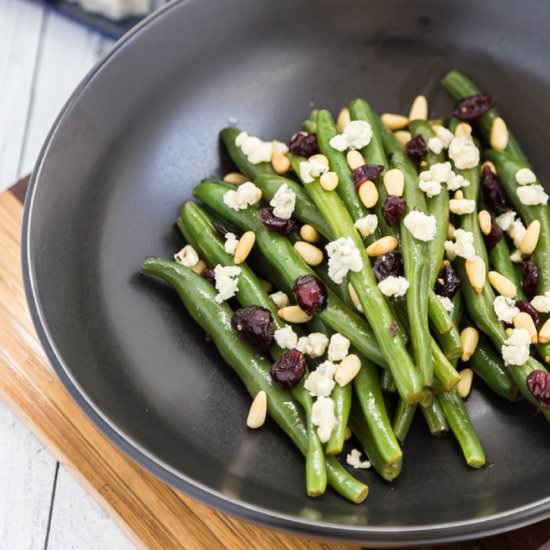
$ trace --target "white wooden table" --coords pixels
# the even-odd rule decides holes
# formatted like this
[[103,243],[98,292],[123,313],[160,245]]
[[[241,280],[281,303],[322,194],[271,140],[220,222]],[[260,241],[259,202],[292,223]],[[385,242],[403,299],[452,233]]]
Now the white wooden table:
[[[41,6],[26,0],[0,0],[0,192],[31,170],[42,143],[57,114],[74,88],[99,57],[111,46],[112,42],[46,10]],[[129,549],[134,547],[113,522],[78,484],[34,438],[12,413],[0,401],[0,550],[46,549],[51,550],[90,550]]]

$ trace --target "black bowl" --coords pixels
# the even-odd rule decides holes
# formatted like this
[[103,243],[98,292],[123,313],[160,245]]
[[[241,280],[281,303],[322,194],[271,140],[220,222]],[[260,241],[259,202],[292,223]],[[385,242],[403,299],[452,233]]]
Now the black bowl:
[[357,474],[372,488],[364,505],[352,505],[330,492],[316,501],[305,496],[303,460],[284,435],[271,424],[255,434],[247,431],[244,421],[250,398],[183,309],[172,291],[137,274],[145,255],[171,256],[182,243],[173,225],[180,205],[202,177],[221,174],[231,166],[219,147],[217,131],[233,120],[253,134],[287,139],[314,104],[336,110],[352,98],[364,95],[378,111],[404,112],[417,93],[429,95],[433,115],[448,116],[452,104],[438,83],[449,68],[462,68],[497,98],[500,109],[529,154],[542,179],[550,174],[546,159],[550,130],[549,4],[543,1],[521,2],[437,1],[330,1],[190,0],[170,5],[125,37],[77,89],[53,127],[33,175],[25,212],[23,248],[26,289],[37,330],[56,371],[85,412],[131,457],[177,488],[220,509],[268,525],[307,534],[379,544],[428,542],[474,538],[540,520],[550,514],[550,441],[547,424],[528,407],[509,404],[482,389],[474,391],[467,405],[486,449],[489,465],[478,472],[466,468],[453,438],[433,440],[419,422],[407,442],[404,473],[393,485],[387,484],[370,471]]

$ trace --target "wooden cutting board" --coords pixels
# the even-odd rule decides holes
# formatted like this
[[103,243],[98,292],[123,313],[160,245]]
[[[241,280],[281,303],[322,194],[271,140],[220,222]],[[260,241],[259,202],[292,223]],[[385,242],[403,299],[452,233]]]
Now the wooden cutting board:
[[[215,549],[219,548],[267,550],[282,548],[310,550],[327,549],[341,550],[355,548],[346,544],[308,540],[259,527],[218,512],[172,489],[127,458],[100,433],[70,397],[49,365],[36,336],[25,302],[20,263],[20,238],[24,184],[0,195],[0,396],[20,417],[42,443],[81,482],[139,546],[154,549]],[[482,549],[535,549],[550,538],[550,520],[545,522],[507,534],[472,543],[449,545],[438,548],[449,550]]]

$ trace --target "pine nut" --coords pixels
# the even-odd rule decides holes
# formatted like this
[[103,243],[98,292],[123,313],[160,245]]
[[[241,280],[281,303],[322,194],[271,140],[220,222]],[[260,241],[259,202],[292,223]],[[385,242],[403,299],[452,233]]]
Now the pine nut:
[[538,342],[542,344],[544,344],[550,342],[550,318],[546,320],[546,321],[541,328],[538,335]]
[[334,378],[338,385],[342,387],[346,385],[353,380],[353,379],[358,373],[361,367],[361,362],[358,356],[353,354],[348,355],[339,363],[335,372]]
[[473,370],[469,368],[465,368],[459,372],[460,379],[457,385],[457,389],[458,393],[462,399],[466,399],[469,395],[471,390],[473,379]]
[[405,116],[397,114],[389,113],[385,113],[381,115],[381,120],[384,125],[387,128],[391,130],[399,130],[405,128],[409,123],[409,118]]
[[460,337],[462,345],[462,350],[461,361],[465,362],[469,360],[474,353],[476,349],[479,342],[479,331],[474,327],[470,326],[463,329],[460,334]]
[[496,168],[492,161],[487,160],[483,162],[480,168],[480,171],[483,172],[484,168],[487,167],[495,174],[496,174]]
[[351,150],[347,152],[346,158],[347,162],[350,169],[353,170],[365,164],[365,160],[362,154],[357,150]]
[[206,268],[207,267],[204,261],[203,260],[199,260],[191,269],[192,269],[192,271],[199,275],[203,274],[202,273]]
[[305,323],[310,321],[312,317],[310,316],[297,305],[292,305],[281,308],[277,311],[280,318],[290,323]]
[[386,190],[389,195],[399,196],[403,195],[405,181],[403,172],[396,168],[395,169],[391,169],[385,172],[383,179],[384,185]]
[[338,186],[339,180],[337,173],[332,171],[330,171],[321,175],[320,180],[320,184],[323,189],[327,191],[332,191]]
[[284,154],[279,152],[274,151],[272,154],[271,162],[274,170],[277,174],[284,174],[288,172],[290,168],[290,161],[288,157]]
[[270,298],[278,309],[281,309],[288,306],[290,302],[288,297],[285,293],[281,291],[277,291],[269,296]]
[[378,191],[375,184],[372,181],[368,180],[361,184],[358,190],[359,197],[364,206],[368,208],[372,208],[377,202],[379,197]]
[[368,256],[374,257],[383,255],[396,249],[398,245],[398,242],[396,238],[392,236],[384,236],[371,244],[366,248],[366,252]]
[[351,300],[356,309],[362,313],[363,309],[358,296],[352,284],[348,282],[348,291]]
[[266,392],[262,390],[256,396],[252,402],[248,414],[246,423],[249,429],[256,429],[261,427],[265,423],[267,412],[267,397]]
[[249,180],[242,174],[238,172],[230,172],[224,176],[223,181],[227,183],[236,184],[234,185],[239,185]]
[[519,248],[522,254],[527,255],[531,255],[535,250],[539,240],[540,234],[541,225],[539,220],[533,220],[529,225],[521,242]]
[[491,285],[499,294],[505,297],[510,298],[514,298],[517,293],[517,289],[514,283],[499,273],[495,271],[490,271],[488,274],[488,279]]
[[273,289],[273,285],[268,281],[264,279],[258,278],[258,280],[263,289],[267,292],[265,293],[270,293]]
[[252,249],[255,243],[256,237],[254,231],[247,231],[240,238],[236,248],[234,256],[234,260],[235,264],[242,264],[246,260]]
[[472,259],[466,260],[465,265],[466,272],[470,283],[476,293],[481,293],[486,279],[486,266],[484,261],[480,256],[476,256]]
[[486,210],[481,210],[478,214],[479,225],[481,230],[484,235],[490,235],[492,227],[492,222],[490,213]]
[[188,244],[175,254],[174,257],[175,261],[184,266],[190,268],[194,267],[199,261],[199,257],[198,254],[192,245]]
[[428,102],[426,97],[422,95],[418,95],[415,99],[412,104],[409,114],[409,120],[427,120],[428,116]]
[[312,266],[316,266],[322,263],[324,256],[322,250],[315,246],[310,243],[303,241],[297,241],[294,245],[295,250],[308,265]]
[[447,237],[449,240],[453,240],[455,235],[456,228],[455,227],[452,223],[449,223],[447,227]]
[[532,317],[528,313],[524,312],[519,312],[513,319],[513,324],[515,328],[520,329],[525,329],[529,334],[531,339],[531,343],[537,343],[538,339],[537,330],[534,322]]
[[505,122],[501,117],[497,117],[493,122],[490,132],[490,144],[495,150],[500,151],[504,151],[508,144],[509,134],[507,126]]
[[340,110],[340,111],[337,117],[336,125],[338,130],[341,134],[344,130],[351,120],[351,118],[349,110],[346,106]]
[[353,435],[351,430],[348,425],[345,430],[344,438],[346,441],[350,439],[352,436]]
[[320,236],[318,232],[312,225],[306,224],[300,227],[300,235],[304,241],[311,243],[319,242]]
[[316,154],[307,159],[311,162],[322,164],[328,168],[329,166],[329,161],[327,157],[325,155],[321,154]]
[[506,328],[505,331],[506,336],[509,337],[513,334],[513,329],[511,328]]
[[412,139],[412,136],[410,132],[405,130],[399,130],[393,133],[398,142],[402,147],[405,147],[406,143]]
[[455,137],[462,137],[471,138],[472,134],[472,129],[471,125],[466,122],[461,122],[456,126],[455,131]]
[[457,200],[460,200],[464,198],[464,195],[462,191],[461,190],[457,190],[454,194],[453,198]]

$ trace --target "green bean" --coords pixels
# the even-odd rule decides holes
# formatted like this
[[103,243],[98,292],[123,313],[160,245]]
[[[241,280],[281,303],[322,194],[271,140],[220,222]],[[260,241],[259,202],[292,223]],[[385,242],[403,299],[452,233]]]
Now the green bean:
[[[458,330],[452,330],[446,333],[437,335],[438,342],[445,356],[452,362],[457,360],[462,354],[462,344]],[[453,321],[455,327],[458,327],[459,320],[462,318],[463,304],[461,294],[457,292],[453,299],[453,309],[451,314],[451,318]]]
[[434,365],[434,373],[436,378],[445,390],[449,390],[456,386],[460,379],[459,375],[454,366],[439,347],[433,338],[431,338],[431,348]]
[[380,383],[382,391],[386,393],[395,393],[396,391],[395,384],[391,372],[387,369],[383,369],[380,374]]
[[[195,320],[212,338],[221,355],[237,374],[252,397],[256,396],[259,391],[265,391],[268,396],[268,413],[274,420],[289,436],[305,456],[307,452],[307,433],[296,402],[289,393],[277,387],[270,376],[270,363],[257,355],[256,351],[242,341],[231,327],[232,310],[226,303],[218,304],[214,299],[216,292],[210,283],[190,270],[174,262],[168,262],[155,258],[147,258],[142,266],[144,272],[161,278],[174,287],[187,310]],[[327,457],[326,467],[329,484],[344,497],[355,503],[360,503],[367,497],[368,487],[354,478],[332,457]]]
[[429,292],[428,297],[428,309],[430,322],[438,334],[446,334],[454,329],[456,332],[456,328],[448,311],[447,311],[435,292]]
[[410,429],[417,409],[417,404],[410,405],[405,403],[402,399],[399,399],[393,418],[392,425],[395,434],[399,442],[403,445]]
[[305,119],[302,125],[303,130],[307,132],[307,133],[311,133],[315,134],[317,130],[317,116],[319,111],[317,109],[313,109],[307,119]]
[[438,401],[444,413],[448,423],[456,438],[461,448],[467,464],[472,467],[479,468],[485,465],[485,455],[477,434],[462,399],[456,391],[440,393],[437,397]]
[[524,298],[524,295],[519,275],[515,265],[510,258],[510,249],[504,235],[493,247],[489,252],[489,259],[493,269],[504,276],[515,284],[517,289],[517,298],[520,299]]
[[425,420],[431,435],[437,437],[442,436],[450,430],[444,413],[437,399],[433,399],[431,403],[426,407],[419,407]]

